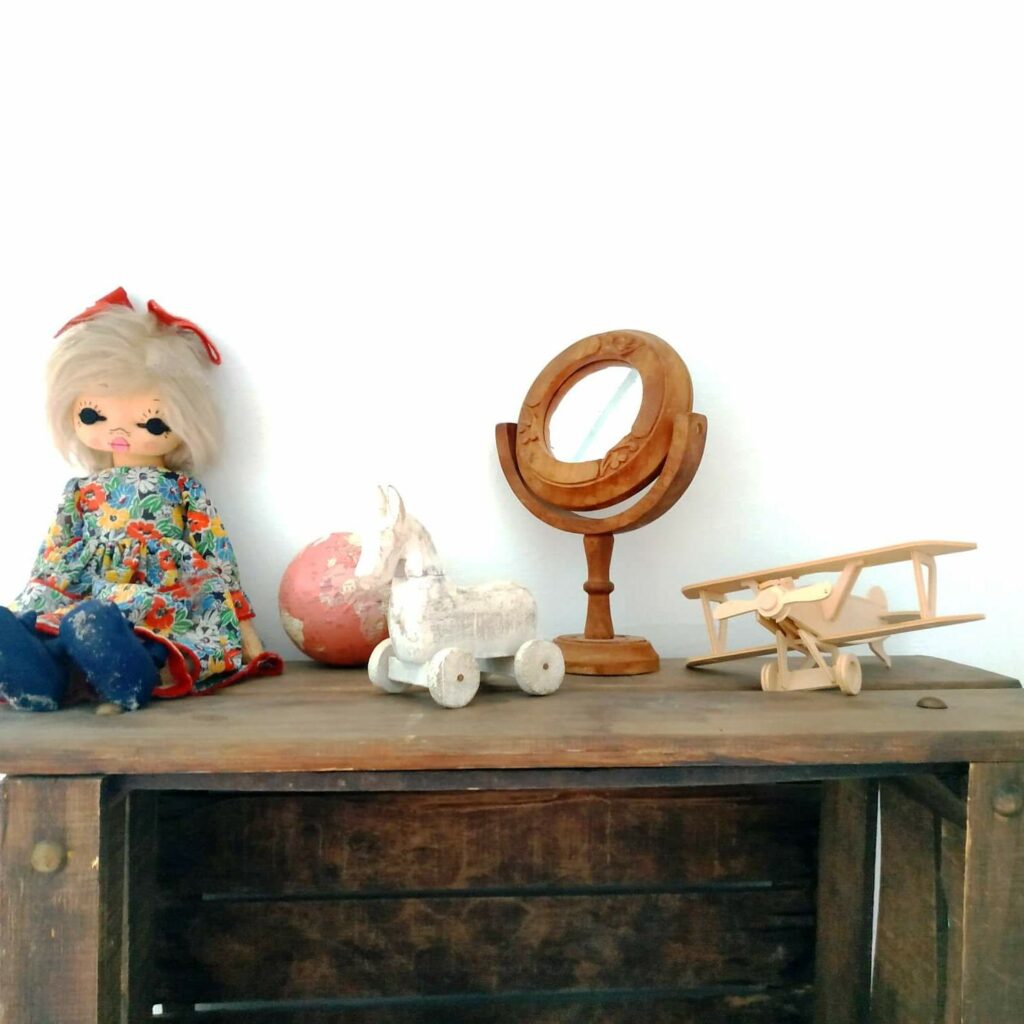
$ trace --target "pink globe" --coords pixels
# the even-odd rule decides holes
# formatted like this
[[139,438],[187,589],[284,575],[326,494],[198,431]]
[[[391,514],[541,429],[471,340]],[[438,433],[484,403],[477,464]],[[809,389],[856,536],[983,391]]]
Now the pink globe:
[[279,590],[279,608],[283,626],[290,639],[300,650],[315,660],[334,665],[360,665],[366,663],[374,647],[388,635],[386,616],[389,587],[366,590],[357,588],[353,573],[361,551],[358,535],[349,533],[333,533],[308,545],[293,560],[284,573]]

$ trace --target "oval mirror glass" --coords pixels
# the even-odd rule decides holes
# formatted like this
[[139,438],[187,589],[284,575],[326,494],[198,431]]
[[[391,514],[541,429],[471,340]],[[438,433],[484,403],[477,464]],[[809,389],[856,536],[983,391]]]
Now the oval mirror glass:
[[561,462],[583,462],[600,459],[624,437],[629,434],[640,409],[642,397],[642,383],[637,370],[627,366],[608,366],[582,378],[573,385],[557,406],[548,423],[548,434],[551,453]]

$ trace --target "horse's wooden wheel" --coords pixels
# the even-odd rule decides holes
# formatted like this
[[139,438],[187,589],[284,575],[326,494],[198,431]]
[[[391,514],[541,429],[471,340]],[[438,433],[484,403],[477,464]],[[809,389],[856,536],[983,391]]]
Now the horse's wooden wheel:
[[450,647],[437,652],[430,660],[427,671],[428,689],[433,699],[443,707],[452,708],[463,707],[473,699],[479,687],[480,675],[475,658],[464,650]]
[[540,640],[531,640],[522,645],[517,652],[514,659],[514,675],[517,683],[523,691],[532,695],[547,695],[556,691],[564,680],[565,668],[564,656],[560,648],[552,642]]

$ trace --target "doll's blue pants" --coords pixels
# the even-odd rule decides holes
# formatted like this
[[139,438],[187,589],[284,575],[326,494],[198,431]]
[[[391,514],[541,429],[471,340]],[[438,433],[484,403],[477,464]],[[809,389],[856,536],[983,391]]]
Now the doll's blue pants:
[[166,654],[160,644],[140,640],[115,604],[88,599],[77,605],[62,618],[58,636],[46,636],[35,629],[35,613],[15,615],[5,608],[0,608],[0,693],[14,709],[39,711],[56,710],[66,695],[72,669],[78,669],[103,700],[112,702],[127,710],[135,710],[147,702],[157,682]]

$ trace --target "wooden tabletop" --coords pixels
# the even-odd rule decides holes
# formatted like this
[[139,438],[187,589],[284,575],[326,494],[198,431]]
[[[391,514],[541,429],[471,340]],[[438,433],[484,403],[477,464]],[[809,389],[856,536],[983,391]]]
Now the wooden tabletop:
[[[864,658],[864,691],[851,699],[837,690],[763,694],[758,685],[758,662],[695,670],[670,660],[654,675],[608,679],[569,676],[558,693],[542,699],[484,686],[469,707],[450,711],[435,705],[424,689],[390,696],[372,688],[363,671],[331,669],[309,663],[290,663],[283,677],[250,681],[209,696],[159,702],[138,713],[99,717],[88,704],[54,713],[23,713],[0,706],[0,773],[54,775],[77,774],[255,773],[526,768],[908,764],[1024,760],[1024,692],[1009,678],[932,657],[903,657],[888,671],[873,659]],[[940,694],[948,709],[922,709],[916,703],[926,694]]]

